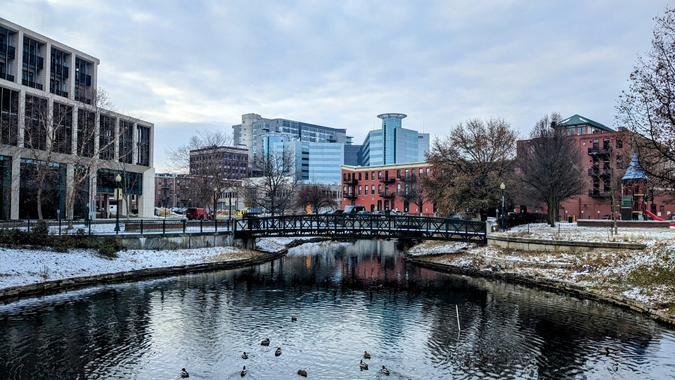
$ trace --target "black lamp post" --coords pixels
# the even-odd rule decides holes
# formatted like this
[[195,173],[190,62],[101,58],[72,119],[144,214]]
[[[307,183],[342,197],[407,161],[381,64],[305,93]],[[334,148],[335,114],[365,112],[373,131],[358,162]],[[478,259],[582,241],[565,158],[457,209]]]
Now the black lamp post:
[[119,233],[120,229],[119,221],[120,209],[121,190],[120,186],[122,179],[121,175],[117,174],[115,178],[116,188],[115,194],[116,202],[116,219],[115,230],[116,234]]
[[214,187],[214,200],[213,217],[214,221],[216,220],[217,204],[218,187]]
[[500,187],[501,193],[501,210],[500,214],[501,222],[501,230],[506,230],[505,226],[506,222],[505,217],[505,196],[504,192],[506,187],[504,183],[502,182],[499,187]]
[[231,224],[232,216],[232,189],[230,189],[228,193],[228,197],[229,213],[229,221]]

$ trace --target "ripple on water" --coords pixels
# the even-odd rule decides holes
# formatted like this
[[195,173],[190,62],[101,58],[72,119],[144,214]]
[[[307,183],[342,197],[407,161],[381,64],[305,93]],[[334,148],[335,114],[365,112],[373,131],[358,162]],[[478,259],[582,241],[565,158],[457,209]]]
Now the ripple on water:
[[[238,378],[242,365],[246,365],[251,379],[296,378],[297,369],[307,369],[311,378],[339,379],[378,378],[377,371],[384,363],[392,372],[391,379],[470,378],[614,378],[674,378],[675,339],[672,332],[641,316],[601,304],[497,282],[446,275],[406,265],[391,242],[370,242],[347,245],[315,245],[306,250],[295,248],[288,257],[258,267],[95,288],[0,306],[0,357],[0,378],[127,378],[150,379],[176,378],[181,367],[187,367],[193,379],[218,378]],[[357,366],[365,349],[371,353],[370,370],[362,373]],[[265,336],[272,340],[269,347],[259,346]],[[276,346],[282,346],[282,356],[274,357]],[[462,329],[457,329],[456,305]],[[240,358],[244,350],[250,355],[247,361]],[[298,316],[298,322],[291,322],[291,315]]]

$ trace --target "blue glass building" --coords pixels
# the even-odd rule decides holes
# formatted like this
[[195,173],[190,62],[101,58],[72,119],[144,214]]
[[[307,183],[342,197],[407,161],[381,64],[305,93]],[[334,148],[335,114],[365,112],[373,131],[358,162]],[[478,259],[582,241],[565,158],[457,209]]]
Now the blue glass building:
[[426,155],[429,149],[429,133],[420,133],[414,130],[406,129],[402,127],[402,121],[407,115],[399,113],[386,113],[378,115],[378,118],[382,119],[382,128],[378,130],[373,130],[369,132],[361,147],[359,157],[359,164],[365,166],[371,166],[395,164],[401,164],[415,162],[422,162],[426,160]]

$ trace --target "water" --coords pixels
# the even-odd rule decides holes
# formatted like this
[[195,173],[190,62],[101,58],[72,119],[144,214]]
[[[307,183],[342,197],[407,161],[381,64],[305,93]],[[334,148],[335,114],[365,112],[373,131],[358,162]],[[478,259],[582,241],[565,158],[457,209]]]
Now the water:
[[[392,371],[390,379],[483,378],[675,378],[675,332],[640,315],[606,305],[504,283],[442,274],[405,264],[392,242],[361,241],[354,244],[316,244],[294,248],[286,258],[253,268],[181,276],[165,279],[100,287],[12,303],[0,307],[0,379],[27,378],[72,379],[77,378],[176,379],[182,366],[189,370],[191,379],[238,378],[242,366],[246,364],[251,379],[294,379],[298,369],[307,369],[310,379],[383,379],[377,370],[384,364]],[[365,349],[372,354],[369,371],[360,372],[358,364]],[[455,305],[459,305],[461,332],[457,327]],[[258,344],[266,336],[273,342],[268,348]],[[274,357],[276,346],[282,347],[282,356]],[[240,356],[244,350],[251,356],[245,362]],[[291,322],[291,315],[297,315],[299,321]]]

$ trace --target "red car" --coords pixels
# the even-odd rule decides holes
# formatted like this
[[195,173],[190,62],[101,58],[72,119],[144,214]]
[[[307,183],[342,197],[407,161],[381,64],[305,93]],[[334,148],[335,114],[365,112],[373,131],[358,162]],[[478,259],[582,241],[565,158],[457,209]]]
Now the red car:
[[203,208],[188,208],[185,213],[187,219],[190,220],[202,220],[207,219],[207,215],[205,209]]

